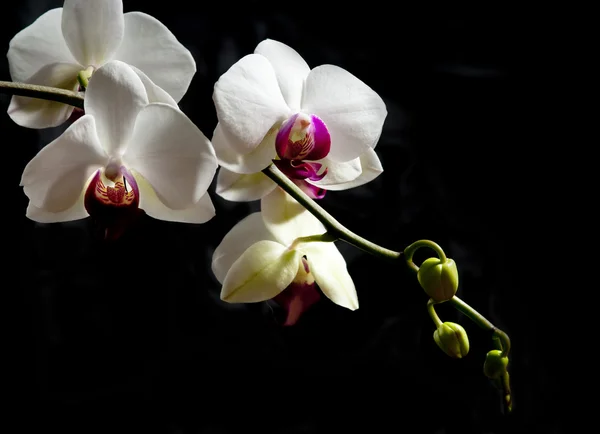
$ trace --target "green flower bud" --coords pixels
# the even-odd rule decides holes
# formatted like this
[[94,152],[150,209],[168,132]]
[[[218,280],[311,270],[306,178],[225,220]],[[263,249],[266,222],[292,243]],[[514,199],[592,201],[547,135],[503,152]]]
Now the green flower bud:
[[492,350],[487,353],[486,358],[483,369],[486,376],[491,379],[498,379],[505,373],[507,373],[508,357],[502,355],[502,351],[498,350]]
[[461,358],[467,355],[469,348],[469,342],[467,334],[463,327],[458,324],[450,322],[443,322],[434,333],[434,339],[437,345],[448,355],[453,358]]
[[449,258],[444,262],[437,258],[429,258],[423,262],[418,271],[417,276],[418,280],[422,287],[430,298],[437,302],[442,302],[451,299],[457,292],[459,281],[458,274],[455,262]]

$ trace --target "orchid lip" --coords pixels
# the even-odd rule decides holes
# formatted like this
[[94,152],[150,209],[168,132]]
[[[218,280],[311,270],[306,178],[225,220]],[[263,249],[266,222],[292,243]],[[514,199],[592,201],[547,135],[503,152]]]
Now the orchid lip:
[[120,236],[131,223],[140,215],[139,202],[139,190],[136,180],[124,166],[114,166],[110,164],[104,169],[99,169],[92,178],[85,192],[84,205],[86,210],[95,223],[101,227],[104,232],[104,237],[108,239],[115,239]]
[[304,113],[297,113],[284,121],[276,137],[275,141],[277,154],[281,159],[294,160],[319,160],[326,157],[329,153],[331,145],[331,140],[329,132],[324,122],[314,114],[308,115]]
[[322,172],[323,164],[315,162],[306,162],[290,160],[273,160],[274,164],[289,178],[298,180],[309,179],[312,181],[317,181],[323,179],[327,173],[327,167]]
[[321,199],[325,197],[327,190],[309,183],[304,180],[292,180],[306,195],[313,199]]
[[123,166],[117,167],[110,164],[103,170],[98,170],[92,179],[85,193],[85,207],[89,214],[93,216],[101,207],[124,208],[132,207],[137,208],[139,203],[139,190],[135,179],[127,169]]
[[282,307],[285,312],[285,319],[282,326],[291,326],[297,323],[303,313],[320,300],[321,296],[310,270],[306,257],[303,257],[299,266],[298,272],[293,282],[285,289],[273,299]]

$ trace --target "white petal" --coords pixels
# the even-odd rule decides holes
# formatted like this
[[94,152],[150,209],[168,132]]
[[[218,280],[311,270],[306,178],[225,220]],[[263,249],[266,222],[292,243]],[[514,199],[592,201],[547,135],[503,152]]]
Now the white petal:
[[61,30],[62,8],[56,8],[46,12],[30,25],[16,34],[10,42],[7,56],[12,80],[18,82],[24,82],[44,66],[52,63],[63,62],[77,64],[66,44]]
[[114,57],[140,69],[155,83],[167,92],[177,103],[184,96],[196,71],[196,64],[191,54],[161,22],[151,16],[141,12],[129,12],[124,15],[125,23],[125,29],[122,42]]
[[[58,126],[65,122],[70,116],[74,109],[71,105],[35,98],[17,96],[13,96],[7,112],[13,121],[23,127],[40,129]],[[77,73],[81,69],[77,65],[66,63],[53,63],[43,67],[36,73],[26,81],[26,83],[39,85],[50,86],[75,91],[78,89]]]
[[294,111],[299,111],[301,108],[301,104],[304,81],[310,72],[310,68],[301,56],[292,48],[280,42],[270,39],[266,39],[257,46],[254,52],[267,58],[272,65],[275,71],[280,88],[284,98],[290,108]]
[[359,177],[361,173],[361,163],[359,158],[345,162],[338,162],[331,160],[328,157],[318,161],[327,167],[327,173],[323,179],[319,181],[311,181],[308,179],[305,180],[309,183],[321,187],[328,190],[335,190],[337,185],[350,182]]
[[248,303],[264,301],[273,298],[286,288],[293,280],[297,273],[302,254],[295,250],[289,251],[279,243],[265,240],[252,245],[235,261],[225,277],[221,293],[221,299],[228,302],[237,303]]
[[309,243],[302,245],[301,249],[306,255],[310,270],[314,277],[315,281],[324,294],[332,301],[340,306],[345,307],[351,310],[356,310],[359,306],[358,299],[354,283],[348,272],[345,260],[337,248],[334,243],[322,243]]
[[156,219],[167,221],[201,224],[207,222],[215,216],[215,209],[208,192],[203,195],[198,202],[189,208],[178,210],[174,210],[169,208],[163,204],[148,181],[140,174],[132,169],[131,171],[138,185],[140,197],[139,208],[143,209],[148,215]]
[[79,220],[89,216],[84,206],[85,188],[84,188],[78,199],[73,206],[61,212],[53,213],[36,207],[29,202],[26,212],[26,217],[34,221],[41,223],[53,223]]
[[111,61],[99,68],[91,77],[87,88],[84,104],[86,114],[92,115],[96,120],[96,126],[100,140],[107,153],[112,156],[118,156],[126,146],[133,132],[135,121],[142,107],[148,104],[147,94],[140,78],[132,69],[124,63],[119,61]]
[[[309,183],[320,186],[328,190],[336,191],[349,189],[363,185],[371,181],[377,177],[383,172],[383,168],[379,159],[376,153],[373,149],[368,149],[365,153],[361,155],[359,159],[361,168],[361,174],[356,178],[347,182],[342,182],[325,186],[319,182],[314,182],[307,180]],[[324,181],[330,175],[328,173],[322,181]],[[348,164],[346,163],[337,163],[340,164]]]
[[275,140],[279,126],[279,124],[271,128],[259,146],[247,154],[241,154],[235,151],[233,147],[229,144],[227,137],[224,133],[220,123],[218,123],[214,131],[212,140],[211,141],[215,149],[219,165],[237,173],[244,174],[253,174],[261,171],[270,165],[273,159],[277,156],[275,148]]
[[238,202],[252,201],[260,199],[268,194],[278,186],[273,181],[261,172],[249,175],[245,174],[240,174],[230,171],[221,166],[217,178],[216,193],[220,196],[229,201]]
[[177,102],[163,89],[154,83],[144,72],[137,68],[131,65],[129,65],[136,73],[141,80],[145,88],[147,94],[148,102],[151,103],[158,102],[167,104],[172,106],[178,108]]
[[301,237],[325,233],[326,229],[321,222],[281,188],[277,188],[261,199],[261,210],[266,227],[276,238],[281,243],[289,246],[297,237]]
[[56,213],[66,210],[75,204],[93,173],[108,161],[96,135],[94,118],[89,115],[84,115],[70,126],[63,134],[46,146],[27,164],[22,175],[21,184],[32,205],[46,211]]
[[62,32],[65,40],[72,54],[81,65],[99,67],[105,62],[111,59],[122,41],[124,30],[123,7],[122,0],[64,0],[62,19]]
[[217,168],[217,161],[211,144],[204,134],[179,110],[169,105],[161,103],[152,103],[142,109],[138,115],[130,142],[123,157],[124,164],[142,175],[150,184],[163,204],[172,209],[187,209],[197,203],[206,192],[211,183]]
[[242,254],[248,248],[256,242],[266,240],[275,241],[274,237],[266,228],[262,219],[260,212],[254,212],[237,223],[225,236],[214,252],[212,259],[212,271],[219,282],[223,283],[226,275],[232,265]]
[[218,119],[231,147],[237,152],[245,154],[253,150],[261,143],[268,132],[275,124],[280,123],[292,114],[281,93],[274,70],[270,63],[265,57],[255,54],[250,54],[241,59],[219,78],[214,87],[213,99],[215,104]]
[[386,106],[381,97],[363,82],[345,70],[334,65],[322,65],[312,70],[306,80],[303,101],[303,110],[317,115],[325,122],[331,137],[331,150],[328,158],[342,162],[351,160],[358,157],[370,147],[375,147],[381,133],[383,124],[387,114]]

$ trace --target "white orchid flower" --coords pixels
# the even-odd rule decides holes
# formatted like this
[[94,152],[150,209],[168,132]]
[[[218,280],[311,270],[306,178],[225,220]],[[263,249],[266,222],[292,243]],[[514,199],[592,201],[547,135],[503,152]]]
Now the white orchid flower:
[[302,312],[317,300],[315,285],[334,303],[352,310],[358,309],[358,299],[353,281],[347,270],[346,262],[333,242],[294,242],[299,237],[322,234],[326,231],[323,225],[297,202],[278,187],[274,192],[261,200],[261,212],[255,212],[236,224],[224,238],[213,254],[212,269],[218,281],[222,284],[221,299],[233,303],[251,303],[274,299],[289,311],[285,324],[290,325],[296,322]]
[[342,190],[365,184],[379,175],[384,170],[374,149],[379,139],[387,112],[385,104],[378,94],[356,77],[340,67],[324,65],[311,69],[297,52],[283,43],[267,39],[257,46],[254,53],[243,57],[221,76],[215,85],[213,96],[219,121],[212,139],[221,168],[218,175],[217,193],[230,201],[246,201],[259,199],[274,189],[276,184],[260,172],[273,162],[291,179],[314,198],[321,198],[327,190]]
[[163,220],[194,223],[205,223],[216,213],[207,191],[217,169],[216,155],[208,139],[179,109],[164,103],[148,103],[148,97],[141,79],[127,64],[119,61],[110,61],[97,70],[89,84],[84,102],[85,114],[71,125],[63,134],[43,148],[25,167],[21,182],[29,201],[27,216],[34,221],[49,223],[82,219],[89,215],[109,226],[120,225],[140,208],[152,217]]
[[[43,14],[29,26],[18,33],[10,42],[7,54],[12,81],[56,87],[76,91],[79,87],[78,76],[80,72],[87,76],[110,60],[120,60],[133,66],[144,82],[151,82],[162,89],[169,99],[179,102],[187,90],[196,69],[195,62],[191,54],[162,23],[149,15],[139,12],[131,12],[124,14],[122,0],[64,0],[64,8],[55,8]],[[58,126],[67,120],[73,112],[73,107],[60,103],[25,97],[13,96],[8,111],[9,116],[19,125],[31,128],[44,128]]]

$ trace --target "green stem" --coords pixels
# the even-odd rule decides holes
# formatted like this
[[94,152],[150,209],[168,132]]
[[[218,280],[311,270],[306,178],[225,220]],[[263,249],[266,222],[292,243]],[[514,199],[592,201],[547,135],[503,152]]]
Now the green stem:
[[70,105],[82,109],[84,108],[84,98],[81,93],[52,87],[15,82],[4,81],[0,81],[0,93],[4,93],[8,94],[41,99],[53,101]]
[[[388,259],[398,259],[403,254],[382,247],[355,234],[347,229],[319,205],[305,194],[301,189],[284,175],[275,165],[271,163],[263,172],[315,216],[326,228],[329,234],[336,238],[344,241],[371,254]],[[464,314],[480,327],[486,330],[494,331],[504,343],[503,351],[511,346],[508,336],[475,310],[455,295],[449,302],[458,310]],[[420,240],[413,243],[403,251],[408,264],[414,271],[418,271],[418,267],[411,260],[416,250],[422,247],[428,247],[434,250],[442,261],[446,261],[446,256],[441,247],[433,241],[427,240]]]
[[397,252],[380,246],[370,241],[363,238],[347,229],[319,205],[310,198],[295,184],[290,180],[273,164],[262,171],[263,173],[271,179],[316,217],[325,227],[330,234],[336,238],[346,242],[366,252],[382,258],[395,260],[401,257],[402,252]]
[[498,349],[502,350],[502,357],[508,357],[511,348],[511,344],[509,336],[504,332],[501,330],[496,328],[494,331],[494,338],[498,340],[502,346]]
[[495,340],[497,338],[501,344],[501,348],[498,348],[503,352],[502,356],[508,356],[511,346],[509,337],[506,333],[496,327],[488,320],[473,308],[456,296],[448,301],[459,311],[468,317],[472,321],[482,329],[493,332],[494,336],[493,337]]
[[437,328],[438,328],[443,324],[441,320],[435,311],[434,306],[436,304],[437,304],[434,300],[430,298],[427,303],[427,308],[428,312],[436,327]]
[[326,232],[322,234],[299,237],[295,239],[288,249],[288,250],[292,250],[296,249],[299,245],[303,243],[316,242],[333,242],[337,240],[335,236],[329,232]]
[[470,306],[466,303],[456,296],[449,300],[449,301],[454,307],[465,315],[478,326],[482,329],[492,331],[496,330],[496,327],[492,323]]
[[408,266],[418,273],[419,268],[412,260],[414,254],[419,248],[426,247],[433,249],[437,254],[441,262],[446,262],[447,258],[442,248],[436,243],[432,241],[428,240],[418,240],[410,245],[404,250],[405,260]]
[[501,385],[503,392],[503,401],[504,407],[507,413],[510,413],[512,410],[512,397],[510,383],[510,376],[508,371],[505,371],[501,379],[502,384]]
[[[333,239],[337,238],[376,256],[388,259],[397,259],[403,254],[382,247],[355,234],[347,229],[308,196],[273,164],[262,171],[315,216],[326,228]],[[449,302],[457,309],[482,328],[494,332],[503,342],[503,350],[507,355],[510,348],[510,341],[505,333],[498,329],[487,319],[455,295]],[[408,264],[414,271],[418,271],[418,267],[411,260],[416,250],[422,247],[428,247],[436,251],[441,261],[446,261],[446,256],[441,247],[433,241],[427,240],[420,240],[413,243],[404,250],[405,258]]]

